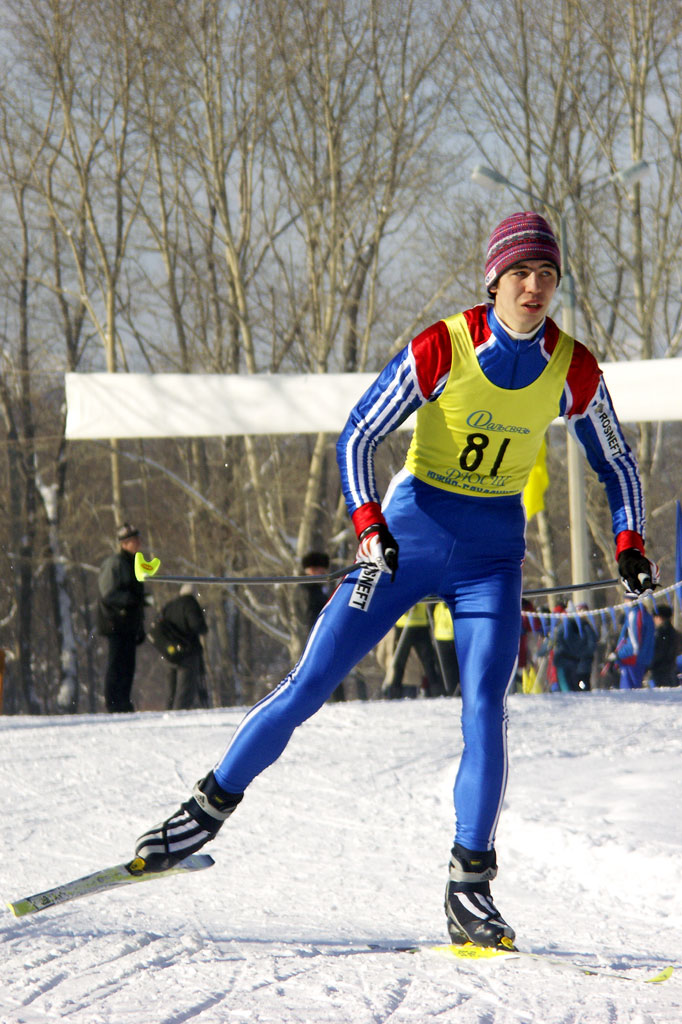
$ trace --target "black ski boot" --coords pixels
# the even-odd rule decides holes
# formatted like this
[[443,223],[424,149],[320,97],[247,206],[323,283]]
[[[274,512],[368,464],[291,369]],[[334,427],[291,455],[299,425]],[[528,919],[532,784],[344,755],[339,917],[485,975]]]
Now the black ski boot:
[[204,844],[214,838],[224,822],[231,814],[242,799],[244,794],[229,794],[220,787],[212,771],[195,785],[191,796],[173,815],[138,838],[135,849],[136,856],[145,859],[145,870],[154,871],[165,870],[199,850]]
[[445,894],[445,910],[451,943],[460,945],[469,941],[479,946],[494,947],[503,945],[513,949],[514,931],[502,918],[492,900],[490,892],[490,881],[495,878],[497,871],[495,851],[473,852],[456,843],[452,850],[449,867],[449,877]]

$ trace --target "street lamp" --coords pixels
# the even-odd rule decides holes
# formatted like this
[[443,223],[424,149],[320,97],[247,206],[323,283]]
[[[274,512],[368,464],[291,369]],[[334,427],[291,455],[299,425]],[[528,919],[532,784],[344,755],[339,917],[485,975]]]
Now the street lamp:
[[[572,583],[589,583],[591,578],[588,550],[584,472],[584,464],[577,444],[567,429],[567,462]],[[471,173],[472,180],[483,187],[495,189],[505,187],[524,195],[547,208],[558,216],[560,225],[559,238],[562,272],[560,286],[562,302],[562,328],[571,338],[576,336],[576,303],[575,282],[568,263],[567,222],[567,212],[528,190],[514,183],[495,169],[478,164]],[[650,164],[645,160],[641,160],[628,167],[611,175],[597,185],[597,181],[588,182],[584,187],[595,186],[602,188],[614,180],[628,189],[648,173]],[[590,594],[586,592],[575,593],[576,602],[590,603]],[[564,198],[571,201],[568,209],[572,209],[581,202],[578,197],[570,194]]]

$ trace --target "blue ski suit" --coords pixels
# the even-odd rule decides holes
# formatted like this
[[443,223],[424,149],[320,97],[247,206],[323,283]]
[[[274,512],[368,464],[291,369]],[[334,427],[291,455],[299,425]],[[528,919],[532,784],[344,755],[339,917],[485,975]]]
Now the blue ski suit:
[[[506,696],[515,673],[521,627],[522,566],[525,550],[525,518],[518,473],[505,476],[503,455],[513,467],[513,448],[519,438],[538,447],[551,418],[562,414],[606,489],[612,515],[614,535],[621,548],[644,543],[644,512],[637,464],[624,439],[597,363],[583,345],[562,335],[567,360],[557,391],[556,408],[542,428],[525,428],[521,406],[517,417],[520,424],[497,422],[480,404],[498,389],[502,402],[514,402],[514,392],[542,385],[562,333],[548,317],[531,337],[511,334],[497,318],[491,304],[465,311],[459,344],[463,362],[472,351],[465,383],[448,324],[442,320],[420,334],[393,358],[354,407],[336,446],[345,497],[354,522],[379,501],[374,473],[374,453],[380,441],[410,415],[431,406],[415,455],[391,482],[380,510],[399,545],[399,567],[393,578],[370,565],[355,569],[341,582],[318,617],[299,661],[283,681],[246,714],[214,771],[218,784],[229,793],[239,793],[281,754],[295,728],[317,711],[354,665],[374,647],[406,610],[429,596],[438,596],[451,610],[461,682],[463,750],[454,787],[456,842],[471,850],[492,850],[508,774]],[[447,399],[456,403],[463,388],[470,413],[467,442],[456,465],[438,473],[428,468],[430,431],[442,447],[448,443],[447,411],[438,419]],[[483,457],[496,454],[494,466],[484,474]]]

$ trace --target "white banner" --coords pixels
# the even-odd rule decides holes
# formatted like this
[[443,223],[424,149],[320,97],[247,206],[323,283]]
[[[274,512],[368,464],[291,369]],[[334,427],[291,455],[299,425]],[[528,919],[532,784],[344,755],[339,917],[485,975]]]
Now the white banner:
[[[374,374],[240,375],[97,373],[91,374],[69,373],[65,375],[67,410],[66,435],[70,440],[87,439],[220,436],[252,434],[339,433],[346,421],[349,411],[374,378]],[[603,363],[604,376],[621,422],[670,421],[682,419],[682,359]],[[402,427],[412,429],[413,416]]]

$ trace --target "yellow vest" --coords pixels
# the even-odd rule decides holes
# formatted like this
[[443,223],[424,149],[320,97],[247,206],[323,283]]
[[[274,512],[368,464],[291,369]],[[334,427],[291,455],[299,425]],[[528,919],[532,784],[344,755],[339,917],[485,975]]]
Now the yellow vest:
[[402,628],[406,626],[414,627],[415,626],[427,626],[429,622],[426,605],[422,603],[419,603],[414,606],[406,613],[397,620],[395,625]]
[[448,605],[444,602],[438,602],[435,606],[433,611],[434,625],[434,639],[441,641],[452,641],[454,638],[454,630],[452,617]]
[[487,379],[478,362],[465,317],[460,313],[445,319],[452,343],[452,366],[443,392],[436,401],[427,403],[418,410],[415,428],[404,466],[419,480],[448,491],[482,497],[514,495],[522,491],[535,462],[547,428],[559,412],[559,404],[573,353],[574,340],[560,330],[556,348],[538,379],[526,387],[514,390],[497,387]]

